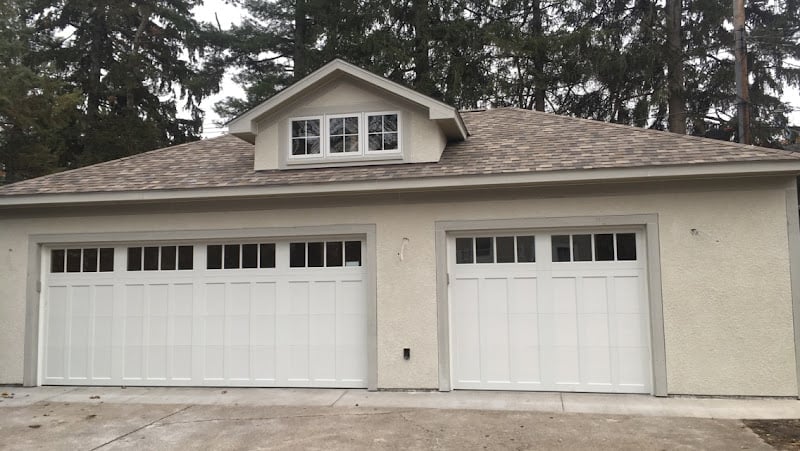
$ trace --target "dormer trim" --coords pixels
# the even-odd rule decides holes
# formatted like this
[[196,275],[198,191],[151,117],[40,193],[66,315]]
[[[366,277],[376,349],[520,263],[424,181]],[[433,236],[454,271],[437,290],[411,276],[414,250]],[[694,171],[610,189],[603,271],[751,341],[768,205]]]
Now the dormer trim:
[[457,109],[444,103],[422,94],[397,83],[346,62],[340,59],[336,59],[281,91],[269,99],[227,123],[230,133],[253,144],[258,130],[258,124],[260,120],[282,106],[302,95],[313,87],[344,75],[363,81],[383,91],[402,98],[427,110],[429,119],[436,122],[441,128],[448,140],[453,141],[460,141],[466,139],[468,131]]

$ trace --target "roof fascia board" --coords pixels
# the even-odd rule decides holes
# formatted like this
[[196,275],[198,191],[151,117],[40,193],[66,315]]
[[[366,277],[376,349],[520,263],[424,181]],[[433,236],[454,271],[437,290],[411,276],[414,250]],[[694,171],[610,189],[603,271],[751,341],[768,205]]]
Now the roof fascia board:
[[345,182],[247,187],[202,188],[194,189],[80,193],[20,195],[0,197],[0,207],[15,207],[113,202],[151,202],[177,200],[247,198],[267,196],[318,195],[344,194],[362,192],[443,189],[460,189],[487,188],[514,185],[533,185],[566,183],[573,184],[692,178],[718,178],[775,174],[800,175],[800,161],[794,162],[752,162],[746,165],[739,163],[724,163],[636,168],[615,168],[587,170],[553,171],[513,174],[501,174],[433,177],[387,180],[372,180]]
[[299,81],[291,85],[264,102],[229,122],[228,127],[230,133],[239,136],[257,133],[257,124],[260,119],[274,109],[326,78],[340,72],[362,81],[369,83],[383,90],[406,99],[427,108],[430,120],[453,120],[457,122],[461,140],[468,136],[466,127],[460,115],[456,109],[444,103],[361,68],[338,59],[330,62]]

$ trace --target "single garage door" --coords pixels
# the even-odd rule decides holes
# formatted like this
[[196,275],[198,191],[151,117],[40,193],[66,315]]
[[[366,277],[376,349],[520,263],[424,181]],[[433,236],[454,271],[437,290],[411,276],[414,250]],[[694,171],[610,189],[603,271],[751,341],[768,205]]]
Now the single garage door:
[[41,384],[57,385],[230,386],[333,387],[367,387],[367,304],[363,239],[345,237],[328,239],[223,241],[204,243],[141,243],[87,246],[54,246],[44,250],[45,274],[43,296],[41,368]]
[[448,237],[449,251],[452,377],[454,388],[478,389],[650,393],[651,387],[648,305],[646,291],[646,269],[643,232],[635,230],[593,230],[587,231],[540,233],[481,233]]

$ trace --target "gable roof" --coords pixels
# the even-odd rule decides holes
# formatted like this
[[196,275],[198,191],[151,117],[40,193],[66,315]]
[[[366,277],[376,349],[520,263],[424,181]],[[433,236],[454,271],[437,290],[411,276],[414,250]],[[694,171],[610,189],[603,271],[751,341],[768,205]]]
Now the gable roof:
[[169,147],[95,165],[24,181],[0,188],[0,205],[56,202],[45,196],[84,193],[120,193],[116,200],[164,199],[198,197],[201,190],[205,196],[323,193],[450,186],[454,187],[504,185],[524,183],[644,179],[658,177],[693,177],[741,174],[800,173],[800,153],[751,146],[513,108],[505,108],[463,113],[464,120],[474,133],[465,141],[448,144],[439,162],[257,171],[253,170],[254,146],[232,135]]
[[467,129],[457,109],[440,101],[419,93],[400,84],[339,59],[335,59],[302,79],[291,85],[257,106],[230,121],[228,127],[230,133],[247,141],[253,143],[257,132],[257,122],[272,111],[302,95],[314,87],[324,84],[341,77],[347,77],[364,82],[384,92],[404,99],[428,110],[430,120],[436,121],[442,128],[448,138],[452,140],[464,140],[468,134]]

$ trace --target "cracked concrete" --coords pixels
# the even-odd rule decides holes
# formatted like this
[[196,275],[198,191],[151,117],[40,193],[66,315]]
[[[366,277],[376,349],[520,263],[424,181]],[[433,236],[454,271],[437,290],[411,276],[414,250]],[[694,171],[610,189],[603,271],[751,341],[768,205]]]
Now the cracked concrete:
[[57,403],[45,401],[26,406],[4,408],[0,420],[0,449],[94,450],[163,449],[185,448],[194,449],[436,449],[524,449],[536,448],[587,449],[607,448],[639,450],[658,449],[742,449],[763,450],[771,449],[738,420],[724,420],[506,411],[375,408],[371,407],[186,405],[79,403]]
[[0,399],[0,449],[71,449],[94,450],[121,449],[171,449],[179,447],[223,449],[365,449],[558,448],[581,449],[611,448],[620,449],[770,449],[738,419],[741,418],[800,418],[800,401],[788,399],[745,399],[659,398],[635,395],[459,391],[450,393],[428,392],[368,392],[363,390],[295,389],[60,387],[0,387],[7,395]]

